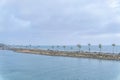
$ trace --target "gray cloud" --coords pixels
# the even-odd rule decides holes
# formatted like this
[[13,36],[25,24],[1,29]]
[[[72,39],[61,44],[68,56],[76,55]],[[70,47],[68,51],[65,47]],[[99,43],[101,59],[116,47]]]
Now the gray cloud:
[[[63,44],[67,43],[67,41],[71,39],[71,43],[76,43],[80,42],[76,40],[80,40],[82,43],[93,42],[94,42],[94,38],[101,42],[105,41],[101,38],[106,38],[102,35],[106,35],[109,36],[108,39],[110,39],[110,34],[111,35],[117,35],[120,33],[119,30],[120,21],[119,8],[119,0],[90,0],[92,1],[86,0],[33,0],[1,0],[0,9],[1,14],[0,15],[0,31],[4,31],[0,34],[2,34],[6,32],[10,33],[13,38],[14,39],[10,39],[10,41],[14,41],[16,40],[16,36],[20,35],[21,31],[23,33],[20,39],[24,38],[23,44],[27,39],[31,40],[33,36],[35,38],[33,41],[36,41],[41,39],[37,37],[41,37],[43,40],[37,43],[45,44],[45,42],[52,44],[56,44],[59,43]],[[120,36],[115,36],[115,40],[116,39]],[[26,39],[25,37],[29,35],[31,35]],[[6,38],[9,35],[5,34]],[[98,37],[102,39],[98,40]],[[87,38],[87,41],[83,40]],[[15,34],[17,35],[12,35]],[[81,36],[80,38],[78,37]],[[32,39],[31,42],[32,43]]]

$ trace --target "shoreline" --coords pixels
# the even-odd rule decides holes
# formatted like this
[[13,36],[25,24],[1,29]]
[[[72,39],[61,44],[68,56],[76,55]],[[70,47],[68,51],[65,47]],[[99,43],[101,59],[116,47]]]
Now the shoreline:
[[90,52],[75,52],[61,51],[46,50],[35,49],[31,49],[19,48],[12,48],[8,50],[11,50],[18,53],[22,53],[35,54],[41,55],[54,56],[60,56],[67,57],[82,58],[89,58],[93,59],[108,60],[113,60],[120,61],[120,54],[115,54],[103,53],[95,52],[97,53],[92,52],[88,53]]

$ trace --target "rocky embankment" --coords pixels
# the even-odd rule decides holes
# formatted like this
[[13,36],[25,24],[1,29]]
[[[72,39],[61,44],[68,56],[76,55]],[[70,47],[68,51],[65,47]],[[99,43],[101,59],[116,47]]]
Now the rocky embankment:
[[37,54],[43,55],[54,56],[59,56],[70,57],[83,58],[90,58],[97,59],[110,60],[120,60],[120,55],[119,54],[115,54],[101,53],[95,53],[81,52],[73,52],[63,51],[59,51],[45,50],[31,49],[25,49],[17,48],[14,48],[10,49],[10,50],[21,53]]

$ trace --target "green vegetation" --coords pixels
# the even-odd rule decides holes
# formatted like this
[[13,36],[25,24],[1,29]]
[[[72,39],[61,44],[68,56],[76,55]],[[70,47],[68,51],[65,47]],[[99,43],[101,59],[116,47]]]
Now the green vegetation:
[[112,44],[113,48],[113,55],[114,53],[114,49],[116,45],[114,44]]
[[102,45],[100,43],[99,46],[100,52],[98,53],[102,53],[101,52]]
[[91,44],[89,42],[88,46],[88,50],[90,54],[91,48]]

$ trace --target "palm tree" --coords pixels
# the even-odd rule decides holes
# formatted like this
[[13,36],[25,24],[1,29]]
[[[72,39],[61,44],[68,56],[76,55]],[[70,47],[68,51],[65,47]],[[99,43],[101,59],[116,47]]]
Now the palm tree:
[[113,44],[112,43],[113,49],[113,55],[114,53],[114,47],[117,45]]
[[100,52],[98,53],[102,53],[101,52],[102,45],[100,43],[99,46]]
[[81,52],[81,45],[79,44],[76,46],[79,48],[79,52]]
[[91,47],[90,49],[91,45],[89,42],[88,46],[89,52],[90,54]]
[[65,52],[65,50],[66,46],[64,45],[63,47]]

